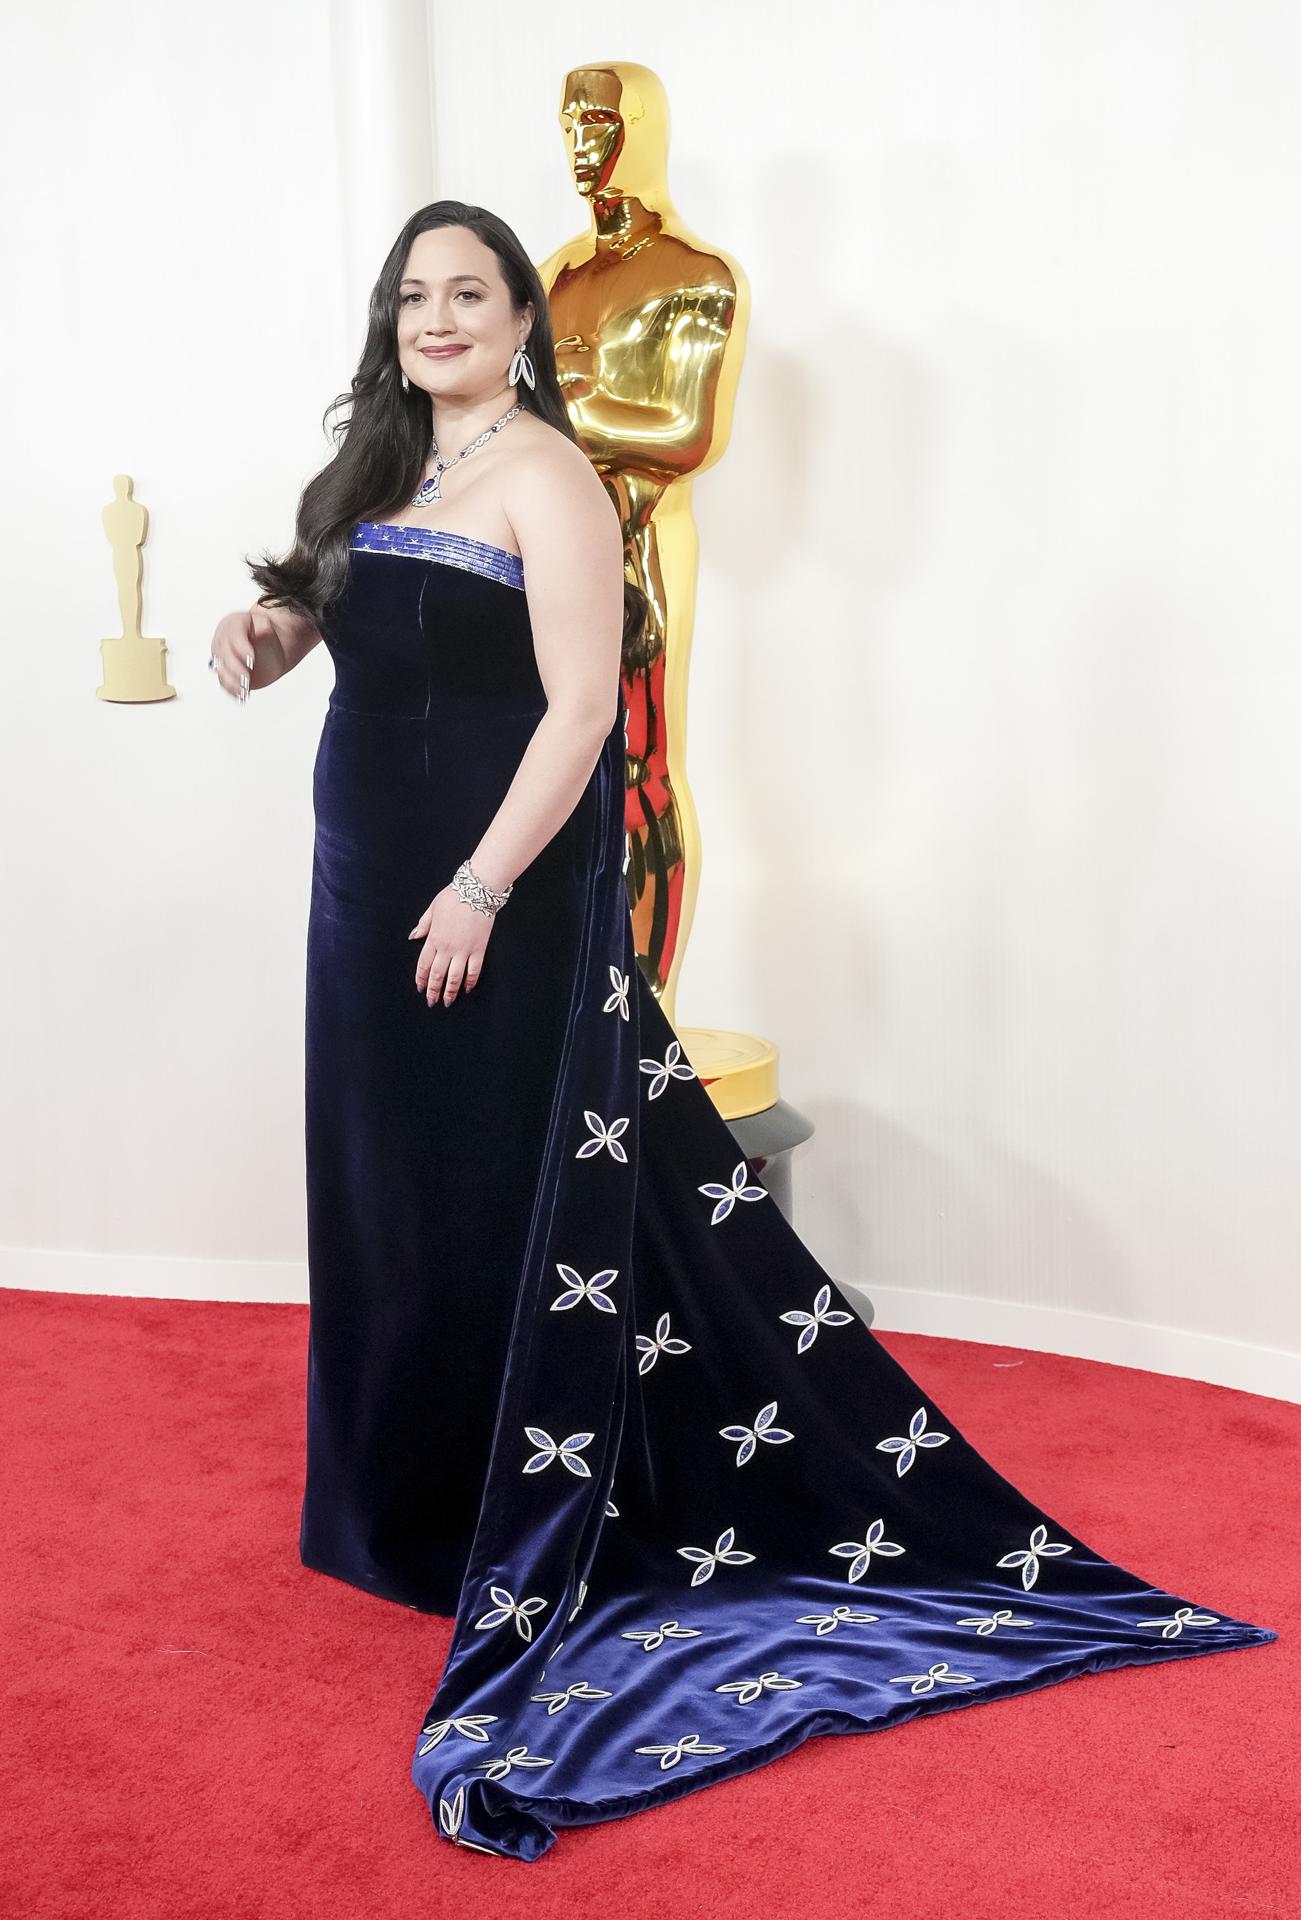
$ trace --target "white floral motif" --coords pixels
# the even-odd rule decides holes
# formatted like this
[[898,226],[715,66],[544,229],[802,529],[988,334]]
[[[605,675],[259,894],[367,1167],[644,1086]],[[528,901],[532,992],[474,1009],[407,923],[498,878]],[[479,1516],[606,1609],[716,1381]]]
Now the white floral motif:
[[975,1628],[978,1634],[986,1637],[995,1633],[999,1626],[1025,1627],[1034,1624],[1030,1619],[1013,1616],[1011,1609],[1001,1608],[986,1616],[971,1616],[958,1619],[956,1625]]
[[551,1304],[550,1311],[570,1310],[585,1298],[598,1310],[612,1314],[617,1312],[616,1303],[604,1292],[618,1275],[618,1269],[604,1269],[594,1275],[590,1281],[584,1281],[574,1268],[562,1262],[556,1262],[557,1271],[565,1282],[565,1290]]
[[[625,851],[621,871],[626,874],[631,858],[631,840],[629,835],[625,832]],[[625,746],[626,744],[626,734],[625,736]]]
[[883,1539],[884,1523],[883,1519],[876,1519],[871,1523],[862,1542],[850,1541],[839,1543],[828,1550],[832,1555],[851,1558],[853,1562],[847,1577],[850,1582],[859,1581],[868,1569],[873,1552],[889,1558],[904,1554],[905,1550],[902,1546]]
[[585,1602],[587,1591],[587,1581],[580,1576],[578,1598],[568,1617],[570,1623],[575,1618]]
[[677,1549],[679,1555],[697,1563],[690,1582],[693,1587],[702,1583],[711,1577],[719,1564],[740,1564],[753,1562],[755,1555],[734,1548],[735,1527],[728,1527],[718,1537],[713,1552],[690,1546]]
[[544,1692],[530,1696],[533,1701],[547,1704],[548,1715],[553,1715],[564,1709],[572,1699],[594,1699],[612,1697],[609,1691],[596,1688],[581,1680],[572,1683],[561,1692]]
[[913,1464],[919,1448],[934,1448],[944,1444],[952,1437],[943,1432],[926,1430],[927,1413],[923,1406],[911,1418],[907,1437],[895,1436],[877,1443],[877,1450],[897,1454],[896,1467],[897,1477],[902,1477]]
[[855,1318],[851,1312],[830,1308],[831,1286],[825,1282],[816,1293],[813,1314],[797,1309],[782,1313],[779,1317],[783,1322],[799,1326],[801,1330],[797,1343],[797,1354],[802,1353],[813,1343],[821,1326],[849,1324]]
[[761,1696],[765,1688],[774,1691],[789,1690],[801,1687],[803,1683],[793,1679],[783,1677],[775,1670],[769,1670],[760,1675],[758,1679],[726,1683],[716,1686],[714,1691],[722,1693],[736,1693],[738,1705],[748,1704]]
[[669,1335],[670,1314],[666,1311],[660,1314],[656,1324],[656,1333],[654,1339],[640,1334],[636,1335],[636,1345],[639,1355],[638,1369],[639,1375],[646,1375],[655,1364],[660,1353],[684,1353],[691,1350],[690,1343]]
[[579,1455],[581,1449],[589,1445],[595,1436],[594,1432],[578,1432],[557,1443],[545,1430],[535,1426],[525,1426],[525,1434],[538,1450],[529,1458],[522,1471],[527,1474],[540,1473],[558,1457],[567,1469],[578,1477],[591,1477],[588,1465]]
[[622,1163],[627,1164],[627,1154],[619,1138],[629,1125],[629,1117],[616,1118],[607,1125],[594,1110],[584,1110],[584,1116],[592,1136],[581,1144],[574,1157],[583,1158],[598,1154],[603,1147],[608,1149],[613,1158]]
[[900,1676],[891,1680],[890,1684],[910,1683],[910,1693],[923,1694],[932,1691],[936,1684],[963,1685],[974,1683],[973,1677],[950,1671],[948,1663],[944,1660],[931,1666],[926,1674]]
[[498,1716],[486,1713],[447,1718],[430,1723],[422,1729],[422,1734],[432,1736],[419,1748],[417,1757],[422,1757],[441,1743],[450,1731],[454,1731],[467,1738],[486,1743],[490,1737],[486,1730],[487,1725],[497,1720]]
[[1183,1605],[1178,1607],[1172,1617],[1141,1619],[1135,1623],[1145,1627],[1160,1627],[1162,1639],[1172,1639],[1180,1636],[1185,1625],[1207,1625],[1217,1623],[1220,1617]]
[[505,1755],[477,1764],[483,1769],[486,1778],[499,1779],[509,1774],[513,1767],[538,1768],[554,1764],[552,1759],[529,1754],[526,1744],[511,1747]]
[[607,1501],[604,1511],[606,1517],[615,1518],[620,1517],[618,1508],[611,1499]]
[[1061,1556],[1073,1550],[1069,1544],[1048,1541],[1047,1527],[1041,1523],[1035,1527],[1031,1535],[1028,1549],[1006,1554],[997,1561],[999,1567],[1021,1567],[1022,1588],[1027,1591],[1034,1586],[1038,1576],[1040,1558]]
[[727,1750],[724,1746],[701,1742],[698,1733],[692,1732],[680,1737],[676,1742],[670,1745],[652,1745],[637,1747],[635,1751],[642,1754],[661,1756],[659,1762],[661,1770],[667,1770],[680,1762],[684,1754],[689,1752],[698,1754],[721,1753]]
[[460,1829],[463,1823],[465,1807],[465,1786],[461,1785],[450,1803],[441,1797],[438,1804],[440,1829],[444,1836],[460,1845],[490,1854],[496,1850],[461,1837]]
[[630,1018],[628,1002],[629,976],[620,972],[617,966],[609,964],[609,975],[614,989],[604,1002],[602,1011],[608,1012],[617,1009],[625,1021]]
[[675,1619],[664,1623],[656,1630],[632,1630],[621,1633],[620,1637],[642,1642],[644,1651],[649,1653],[657,1649],[666,1639],[700,1637],[701,1630],[684,1627]]
[[662,1092],[670,1078],[688,1079],[695,1078],[695,1071],[681,1054],[680,1043],[676,1038],[669,1042],[663,1063],[650,1057],[639,1060],[639,1070],[653,1076],[648,1092],[648,1100],[653,1100]]
[[767,1188],[760,1184],[747,1184],[747,1162],[743,1159],[738,1161],[731,1177],[731,1186],[726,1186],[713,1182],[699,1184],[698,1190],[717,1202],[711,1214],[710,1225],[716,1224],[727,1217],[738,1199],[754,1201],[767,1197]]
[[524,1640],[531,1640],[533,1631],[530,1616],[546,1606],[546,1598],[538,1596],[529,1598],[517,1603],[511,1592],[494,1584],[489,1591],[496,1605],[475,1622],[476,1630],[495,1628],[514,1616],[517,1631]]
[[835,1606],[830,1614],[814,1614],[797,1617],[797,1624],[814,1624],[818,1637],[834,1631],[839,1624],[865,1624],[878,1622],[881,1617],[865,1612],[857,1611],[847,1605],[841,1604]]
[[760,1440],[774,1444],[785,1443],[794,1437],[793,1432],[773,1425],[778,1404],[774,1399],[759,1410],[752,1428],[741,1425],[730,1425],[719,1430],[720,1435],[730,1441],[739,1441],[736,1463],[739,1467],[752,1457]]

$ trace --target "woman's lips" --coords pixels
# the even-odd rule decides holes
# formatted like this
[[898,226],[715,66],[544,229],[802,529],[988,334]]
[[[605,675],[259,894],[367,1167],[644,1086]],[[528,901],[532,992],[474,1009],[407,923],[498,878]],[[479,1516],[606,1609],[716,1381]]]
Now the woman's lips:
[[434,358],[448,358],[467,350],[463,345],[443,348],[427,348],[419,350],[427,357]]

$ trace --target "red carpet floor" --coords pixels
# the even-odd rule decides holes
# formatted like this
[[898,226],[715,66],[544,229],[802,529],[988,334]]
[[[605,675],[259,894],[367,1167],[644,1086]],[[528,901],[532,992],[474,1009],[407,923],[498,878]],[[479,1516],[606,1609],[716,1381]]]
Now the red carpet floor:
[[1097,1675],[867,1735],[818,1737],[766,1768],[619,1822],[565,1831],[539,1863],[498,1861],[439,1842],[408,1771],[412,1743],[445,1656],[451,1624],[372,1598],[300,1567],[296,1547],[302,1461],[306,1308],[103,1298],[1,1290],[4,1717],[0,1754],[0,1912],[17,1920],[379,1920],[471,1915],[477,1920],[675,1920],[879,1915],[881,1920],[1295,1920],[1300,1914],[1298,1497],[1301,1407],[1133,1370],[958,1341],[884,1334],[883,1342],[1000,1471],[1090,1545],[1165,1589],[1279,1631],[1273,1645]]

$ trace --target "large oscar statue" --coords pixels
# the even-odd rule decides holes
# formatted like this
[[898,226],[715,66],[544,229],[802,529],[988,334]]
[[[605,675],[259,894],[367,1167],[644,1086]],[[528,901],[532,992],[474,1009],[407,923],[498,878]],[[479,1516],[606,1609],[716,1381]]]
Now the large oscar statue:
[[[675,212],[667,187],[668,104],[659,77],[639,64],[614,60],[573,69],[565,78],[560,116],[575,185],[591,207],[590,229],[561,246],[538,268],[548,295],[560,379],[575,431],[606,484],[622,518],[629,575],[649,596],[650,617],[642,645],[623,665],[625,703],[629,710],[627,772],[628,883],[638,961],[669,1019],[700,878],[700,839],[686,771],[688,666],[693,632],[698,546],[690,502],[693,479],[720,458],[728,442],[749,312],[749,287],[737,262],[689,232]],[[779,1096],[776,1047],[758,1036],[715,1028],[679,1029],[690,1058],[723,1114],[757,1164],[787,1150],[812,1130]]]

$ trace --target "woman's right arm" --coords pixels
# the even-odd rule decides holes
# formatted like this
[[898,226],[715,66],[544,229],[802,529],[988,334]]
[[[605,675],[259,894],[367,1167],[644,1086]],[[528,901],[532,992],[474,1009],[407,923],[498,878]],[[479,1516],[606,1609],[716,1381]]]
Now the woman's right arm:
[[305,615],[286,607],[255,604],[252,608],[229,613],[217,623],[211,647],[218,680],[225,691],[237,699],[246,697],[245,691],[261,690],[285,675],[323,638],[317,624]]

